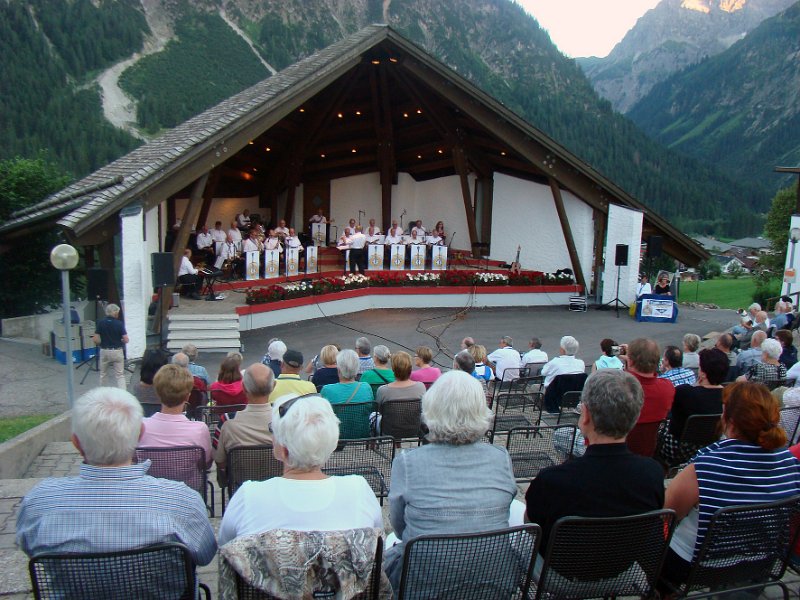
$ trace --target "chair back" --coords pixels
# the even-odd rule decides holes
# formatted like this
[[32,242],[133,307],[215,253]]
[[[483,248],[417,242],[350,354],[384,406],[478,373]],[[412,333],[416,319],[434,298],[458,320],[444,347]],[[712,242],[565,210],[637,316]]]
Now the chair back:
[[602,518],[565,517],[558,520],[552,528],[537,589],[537,598],[587,598],[623,596],[650,597],[662,567],[673,531],[675,516],[672,510],[659,510],[631,516]]
[[546,389],[544,399],[545,410],[552,413],[559,412],[562,397],[564,393],[571,391],[582,391],[584,385],[588,375],[585,373],[567,374],[559,375],[555,376]]
[[219,389],[212,389],[210,392],[210,396],[212,403],[218,406],[247,404],[247,398],[243,388],[239,394],[231,394]]
[[539,377],[542,369],[547,362],[539,362],[537,363],[526,363],[525,368],[528,368],[528,377]]
[[529,524],[522,526],[482,533],[421,536],[408,541],[405,546],[398,596],[399,600],[431,600],[437,598],[457,598],[461,600],[481,600],[516,597],[527,598],[540,539],[541,531],[538,525]]
[[716,414],[697,414],[689,416],[680,437],[680,443],[692,446],[697,449],[704,447],[720,439],[720,431],[719,426],[721,417],[721,413]]
[[366,438],[370,436],[370,424],[369,419],[370,415],[374,410],[374,402],[362,402],[342,403],[332,404],[333,411],[339,419],[340,439],[353,439]]
[[541,392],[516,394],[506,393],[496,396],[494,407],[494,416],[491,433],[491,438],[493,441],[496,435],[506,433],[516,427],[533,427],[539,425],[541,419],[543,396]]
[[746,505],[721,509],[712,516],[704,540],[690,568],[688,577],[681,590],[684,594],[698,589],[709,588],[713,590],[746,586],[782,579],[792,544],[798,532],[796,526],[800,517],[800,494],[792,497],[769,503]]
[[199,406],[194,411],[195,420],[202,421],[206,423],[212,433],[218,424],[220,419],[220,415],[228,413],[240,411],[246,408],[247,404],[236,404],[234,405],[223,405]]
[[383,402],[380,408],[381,418],[380,428],[382,435],[388,435],[398,440],[419,440],[421,433],[421,399],[395,399]]
[[155,597],[188,600],[194,600],[196,583],[195,566],[186,547],[178,543],[166,543],[137,549],[118,552],[77,554],[73,553],[45,554],[31,558],[29,562],[29,572],[35,598],[45,600],[71,598],[111,599],[116,598],[151,598]]
[[209,401],[208,393],[206,391],[195,388],[194,387],[190,393],[188,402],[186,403],[185,410],[188,419],[195,419],[196,413],[196,409],[202,406],[206,406]]
[[372,438],[340,440],[338,447],[332,454],[323,468],[324,472],[330,475],[359,475],[364,477],[381,503],[389,495],[391,468],[395,452],[394,438],[390,436]]
[[579,418],[580,413],[577,410],[578,405],[580,404],[582,393],[581,391],[569,391],[562,394],[557,420],[557,424],[566,423],[577,423]]
[[576,428],[573,424],[565,426],[550,426],[516,427],[509,430],[506,442],[506,447],[511,459],[515,479],[519,482],[530,482],[537,476],[541,470],[550,466],[561,464],[571,457],[576,434]]
[[182,482],[199,493],[205,500],[207,496],[206,458],[204,449],[198,446],[181,446],[177,447],[145,447],[137,448],[135,452],[135,459],[138,464],[150,459],[151,464],[148,470],[148,475],[159,478]]
[[786,433],[789,446],[796,444],[800,439],[800,405],[794,406],[784,406],[780,412],[780,422]]
[[275,458],[272,445],[258,445],[256,446],[241,446],[230,449],[227,453],[227,462],[226,466],[228,485],[228,496],[230,499],[244,481],[264,481],[271,478],[281,476],[283,471],[283,464]]

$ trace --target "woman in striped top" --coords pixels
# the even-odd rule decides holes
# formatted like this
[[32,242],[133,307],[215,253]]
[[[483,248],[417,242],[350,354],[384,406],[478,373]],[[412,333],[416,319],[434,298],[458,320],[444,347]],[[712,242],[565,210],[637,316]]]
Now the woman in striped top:
[[676,529],[664,567],[662,577],[675,584],[681,583],[687,577],[689,566],[704,539],[712,515],[720,509],[731,506],[769,502],[800,494],[800,464],[786,448],[786,434],[780,426],[780,413],[777,401],[762,383],[739,382],[724,388],[723,399],[722,429],[727,438],[700,450],[689,465],[672,482],[666,492],[665,508],[673,509],[681,521]]

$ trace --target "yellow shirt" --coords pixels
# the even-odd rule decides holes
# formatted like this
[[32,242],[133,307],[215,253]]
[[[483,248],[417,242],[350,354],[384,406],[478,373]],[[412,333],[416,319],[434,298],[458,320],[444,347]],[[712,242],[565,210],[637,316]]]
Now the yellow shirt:
[[282,374],[277,378],[275,387],[270,396],[270,403],[274,403],[275,400],[285,395],[295,393],[301,395],[316,392],[316,387],[312,382],[301,380],[299,374]]

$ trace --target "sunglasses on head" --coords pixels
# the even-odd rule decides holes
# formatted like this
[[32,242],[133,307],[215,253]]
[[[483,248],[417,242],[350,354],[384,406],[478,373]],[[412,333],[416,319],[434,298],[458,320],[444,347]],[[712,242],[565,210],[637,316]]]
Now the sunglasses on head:
[[[299,396],[290,399],[282,403],[278,408],[278,413],[280,418],[283,419],[290,409],[298,400],[309,397],[314,396],[319,396],[316,392],[314,393],[309,393]],[[272,433],[272,423],[269,423],[269,429]]]

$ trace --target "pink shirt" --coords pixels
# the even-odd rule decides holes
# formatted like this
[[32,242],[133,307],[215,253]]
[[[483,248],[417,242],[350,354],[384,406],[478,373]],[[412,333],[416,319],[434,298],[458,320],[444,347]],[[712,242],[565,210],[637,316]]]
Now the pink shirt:
[[440,369],[435,367],[425,367],[412,372],[410,375],[410,380],[429,384],[435,382],[441,375]]
[[211,448],[209,428],[205,423],[200,421],[190,421],[183,414],[172,415],[159,412],[143,420],[144,432],[139,441],[138,447],[163,447],[198,446],[204,449],[207,465],[210,466],[213,458]]

